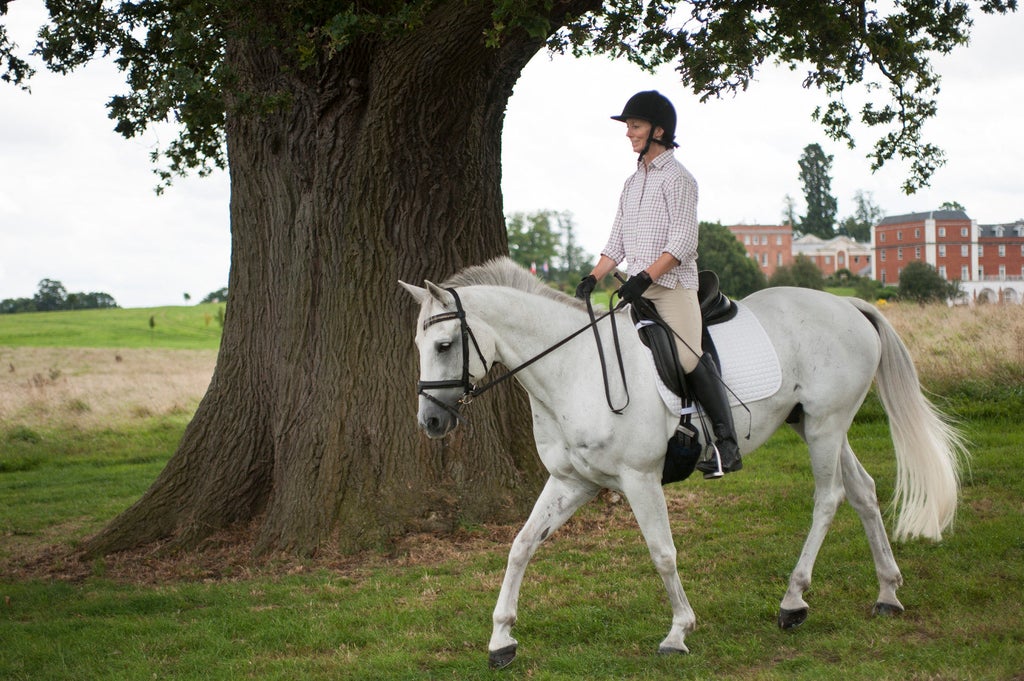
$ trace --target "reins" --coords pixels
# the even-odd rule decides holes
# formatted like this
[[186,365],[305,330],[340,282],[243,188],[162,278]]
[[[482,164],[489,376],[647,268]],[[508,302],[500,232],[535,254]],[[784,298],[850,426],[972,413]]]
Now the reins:
[[452,295],[456,306],[456,312],[447,312],[432,316],[423,323],[424,329],[437,323],[453,320],[459,320],[462,343],[462,376],[458,379],[427,381],[418,381],[418,394],[453,414],[460,421],[465,421],[465,417],[455,408],[430,395],[426,390],[458,387],[464,390],[456,405],[468,405],[473,399],[499,385],[592,328],[597,342],[606,396],[609,407],[614,413],[621,414],[629,403],[628,387],[626,390],[626,404],[618,408],[612,405],[605,358],[597,326],[605,317],[610,317],[616,354],[624,387],[626,387],[626,379],[614,314],[623,306],[621,305],[596,317],[589,299],[587,305],[590,322],[496,379],[480,386],[473,385],[469,376],[469,341],[471,340],[486,373],[489,369],[470,326],[466,320],[466,314],[455,288],[444,289]]

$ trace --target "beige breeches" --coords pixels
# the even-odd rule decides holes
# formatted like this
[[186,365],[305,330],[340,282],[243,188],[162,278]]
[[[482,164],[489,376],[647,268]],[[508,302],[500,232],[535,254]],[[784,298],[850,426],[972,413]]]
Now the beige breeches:
[[701,341],[701,314],[696,290],[683,288],[669,289],[653,283],[643,295],[655,303],[658,312],[679,337],[675,338],[679,359],[685,373],[691,373],[696,367],[702,350]]

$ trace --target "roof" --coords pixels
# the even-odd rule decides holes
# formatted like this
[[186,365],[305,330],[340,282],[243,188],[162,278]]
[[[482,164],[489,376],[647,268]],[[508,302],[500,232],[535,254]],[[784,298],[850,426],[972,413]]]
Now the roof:
[[878,225],[914,223],[919,222],[923,222],[930,219],[948,221],[961,220],[971,220],[963,210],[938,210],[932,211],[885,217]]

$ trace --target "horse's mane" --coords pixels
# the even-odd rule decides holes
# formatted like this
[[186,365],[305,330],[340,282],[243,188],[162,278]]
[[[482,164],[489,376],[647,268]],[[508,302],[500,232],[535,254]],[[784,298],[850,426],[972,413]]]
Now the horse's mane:
[[579,309],[585,309],[584,303],[573,297],[552,288],[508,257],[500,256],[480,265],[469,266],[456,273],[443,283],[443,287],[454,287],[478,285],[507,287],[548,298]]

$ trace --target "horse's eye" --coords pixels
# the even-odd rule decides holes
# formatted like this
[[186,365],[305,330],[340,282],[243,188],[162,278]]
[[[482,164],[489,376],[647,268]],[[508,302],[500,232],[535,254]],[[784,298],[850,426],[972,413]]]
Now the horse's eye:
[[451,349],[452,345],[452,341],[443,341],[437,343],[436,347],[438,354],[443,354],[447,352]]

